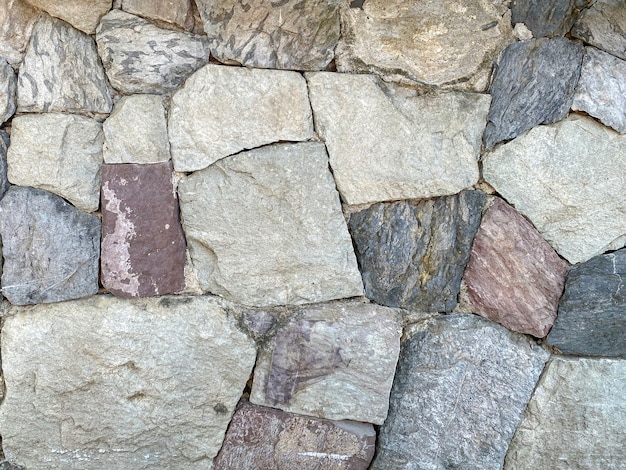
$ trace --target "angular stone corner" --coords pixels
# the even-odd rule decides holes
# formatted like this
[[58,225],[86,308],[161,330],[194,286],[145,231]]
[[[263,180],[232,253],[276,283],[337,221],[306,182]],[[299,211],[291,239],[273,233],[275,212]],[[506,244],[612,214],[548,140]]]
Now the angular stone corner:
[[94,120],[83,116],[52,113],[17,116],[12,123],[12,136],[11,145],[8,150],[8,178],[11,183],[22,186],[30,186],[46,190],[63,197],[80,209],[91,213],[99,208],[100,190],[100,169],[102,162],[103,133],[101,124]]
[[329,470],[366,470],[374,454],[376,435],[374,428],[371,424],[346,421],[333,421],[292,414],[274,409],[244,403],[234,414],[220,452],[214,461],[214,470],[228,470],[321,468]]
[[478,162],[482,135],[491,98],[486,95],[455,92],[420,96],[405,88],[384,84],[373,76],[320,72],[306,74],[317,131],[326,143],[337,186],[345,202],[349,204],[357,204],[399,199],[424,198],[458,193],[478,182]]
[[546,37],[563,36],[568,33],[579,17],[580,11],[587,7],[588,0],[515,0],[511,5],[511,19],[513,24],[523,23],[532,33],[533,37]]
[[486,195],[479,191],[465,191],[457,195],[420,201],[405,201],[376,204],[364,210],[351,215],[349,225],[364,283],[366,296],[378,304],[427,312],[450,312],[456,307],[462,275],[469,257],[473,239],[479,226]]
[[193,29],[194,23],[192,3],[195,0],[179,0],[175,1],[169,0],[122,0],[121,8],[125,11],[129,13],[147,18],[158,23],[162,22],[167,24],[174,25],[189,31]]
[[120,300],[110,296],[95,296],[85,300],[25,308],[14,308],[14,314],[6,319],[2,333],[2,357],[6,388],[6,396],[0,408],[0,431],[5,455],[11,460],[30,468],[40,468],[43,463],[53,468],[76,469],[131,468],[135,469],[164,468],[208,469],[220,447],[230,419],[254,364],[256,352],[253,341],[238,330],[217,301],[206,297],[164,297],[160,299]]
[[389,470],[413,468],[462,468],[501,469],[508,446],[549,355],[531,340],[477,316],[456,314],[437,317],[413,327],[412,335],[403,343],[390,400],[389,416],[379,432],[376,457],[370,469]]
[[13,69],[3,57],[0,57],[0,126],[11,117],[12,117],[16,109],[16,101],[17,77]]
[[354,253],[328,163],[324,145],[318,142],[295,144],[278,144],[242,153],[222,160],[204,170],[194,173],[179,183],[179,193],[183,225],[200,284],[204,290],[247,305],[256,306],[309,303],[362,295],[363,288]]
[[589,9],[585,10],[578,21],[572,29],[572,35],[594,46],[620,58],[626,61],[626,11],[623,0],[595,0]]
[[44,10],[52,16],[63,20],[70,24],[75,28],[82,31],[87,34],[93,34],[100,20],[111,8],[112,4],[112,0],[65,0],[61,2],[57,0],[27,0],[27,2],[37,8]]
[[313,137],[313,124],[305,79],[296,72],[253,69],[215,65],[210,64],[196,72],[173,97],[169,118],[169,136],[174,167],[177,171],[195,171],[206,167],[223,157],[245,150],[280,141],[303,141]]
[[623,399],[623,392],[626,388],[626,361],[611,359],[562,358],[554,355],[542,376],[512,441],[506,457],[505,470],[513,470],[531,468],[563,468],[565,462],[566,468],[595,469],[622,469],[626,460],[626,451],[623,438],[626,434],[626,404]]
[[564,121],[550,126],[540,126],[483,157],[483,175],[486,181],[520,212],[528,218],[555,250],[572,264],[585,261],[608,250],[621,248],[626,241],[626,179],[626,138],[587,117],[573,115]]
[[399,352],[402,329],[401,315],[395,310],[371,304],[352,302],[338,302],[302,308],[298,315],[279,331],[273,341],[259,355],[250,399],[252,403],[278,408],[290,412],[336,420],[346,419],[377,424],[382,424],[387,416],[389,397]]
[[5,0],[0,3],[0,56],[5,58],[12,66],[18,66],[22,61],[32,33],[34,26],[41,15],[39,10],[22,0]]
[[11,186],[0,202],[0,231],[4,264],[2,272],[2,292],[11,303],[20,305],[29,304],[58,302],[97,294],[100,244],[100,221],[98,217],[80,211],[53,194],[33,188]]

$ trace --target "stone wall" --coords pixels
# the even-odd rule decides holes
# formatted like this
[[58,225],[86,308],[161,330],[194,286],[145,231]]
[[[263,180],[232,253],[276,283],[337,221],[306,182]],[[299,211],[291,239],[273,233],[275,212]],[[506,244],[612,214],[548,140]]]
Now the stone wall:
[[3,0],[0,4],[0,218],[2,269],[0,428],[2,469],[509,469],[626,469],[626,5],[623,0],[286,0],[67,0]]

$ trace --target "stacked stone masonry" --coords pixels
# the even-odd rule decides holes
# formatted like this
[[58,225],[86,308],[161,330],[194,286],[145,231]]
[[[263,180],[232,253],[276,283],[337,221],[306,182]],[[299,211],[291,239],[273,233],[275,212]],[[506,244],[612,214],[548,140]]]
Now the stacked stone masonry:
[[0,469],[381,469],[626,469],[626,5],[623,0],[248,0],[1,0],[0,5],[0,235],[1,239],[0,376]]

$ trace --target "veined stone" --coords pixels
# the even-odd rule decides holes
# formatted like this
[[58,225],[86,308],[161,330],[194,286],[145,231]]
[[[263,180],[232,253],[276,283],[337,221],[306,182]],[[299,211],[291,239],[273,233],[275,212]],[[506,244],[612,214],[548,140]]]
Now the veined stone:
[[587,117],[573,115],[564,121],[550,126],[539,126],[513,141],[498,148],[483,158],[483,177],[491,185],[520,212],[527,217],[551,245],[572,264],[585,261],[608,250],[621,248],[626,241],[626,179],[626,138]]
[[[350,205],[398,199],[424,198],[457,193],[477,182],[480,145],[490,101],[489,95],[456,92],[421,96],[409,89],[385,84],[373,76],[320,72],[307,74],[310,95],[317,131],[326,142],[336,183],[344,201]],[[355,89],[359,98],[355,100]]]
[[260,306],[309,303],[362,295],[363,289],[352,245],[328,163],[324,145],[318,142],[295,144],[278,144],[246,152],[222,160],[204,170],[195,173],[180,182],[179,191],[183,225],[200,284],[204,290],[250,306]]
[[578,18],[580,11],[586,7],[589,2],[586,0],[514,0],[511,5],[512,23],[522,23],[532,31],[534,37],[544,37],[563,36],[568,33]]
[[271,344],[261,351],[257,362],[250,401],[255,404],[269,406],[290,412],[336,420],[346,419],[377,424],[382,424],[387,416],[389,397],[399,352],[402,329],[401,317],[398,311],[377,305],[357,302],[340,302],[306,307],[283,328],[279,330]]
[[245,150],[280,141],[303,141],[313,137],[313,124],[305,79],[297,72],[263,70],[213,65],[207,65],[193,75],[173,97],[169,117],[169,136],[174,167],[177,171],[193,171],[204,168],[223,157]]
[[16,308],[5,322],[2,333],[2,356],[7,394],[0,408],[0,427],[5,455],[10,459],[29,468],[41,468],[42,464],[55,468],[88,470],[108,468],[131,469],[163,468],[208,469],[220,447],[230,419],[254,364],[256,353],[254,342],[237,329],[221,304],[214,299],[200,296],[153,299],[120,300],[110,296],[95,296],[85,300],[25,308]]
[[100,238],[100,221],[98,217],[80,211],[56,196],[41,190],[31,188],[11,186],[0,202],[0,234],[2,238],[4,263],[2,274],[2,290],[5,297],[14,305],[59,302],[96,294],[98,290],[98,274]]
[[141,16],[157,22],[161,22],[174,25],[189,31],[193,29],[194,23],[192,4],[192,0],[122,0],[121,8],[129,13]]
[[111,114],[103,124],[104,137],[103,158],[106,163],[156,163],[169,161],[170,155],[167,128],[166,115],[162,96],[141,94],[121,98],[116,104]]
[[301,70],[324,70],[334,57],[334,50],[340,35],[340,1],[336,0],[289,0],[278,2],[270,0],[258,0],[242,3],[237,0],[225,0],[218,2],[211,0],[196,0],[201,17],[210,42],[212,55],[222,62],[239,64],[249,67]]
[[8,151],[8,177],[10,182],[17,185],[37,187],[54,193],[66,199],[80,209],[89,212],[97,210],[99,206],[100,192],[100,169],[102,162],[102,153],[103,137],[101,124],[92,119],[76,115],[47,113],[45,114],[24,115],[13,118],[11,146]]
[[113,10],[102,18],[96,34],[97,47],[108,78],[114,88],[125,94],[142,93],[151,93],[162,94],[179,88],[192,73],[208,62],[210,53],[206,38],[189,33],[162,29],[139,17],[119,10]]
[[111,9],[112,1],[108,0],[26,0],[32,5],[49,13],[51,16],[59,18],[70,24],[75,28],[89,34],[94,34],[101,17]]
[[39,11],[23,0],[4,0],[0,2],[0,56],[5,58],[10,64],[17,67],[21,63],[35,24],[40,15]]
[[572,30],[572,35],[588,43],[622,59],[626,61],[626,10],[623,0],[597,0],[584,12]]
[[12,68],[4,58],[0,56],[0,125],[9,119],[15,113],[16,107],[16,100],[17,78]]
[[548,365],[526,410],[507,454],[504,469],[511,470],[537,468],[608,469],[622,469],[626,460],[624,437],[626,433],[626,403],[622,394],[626,387],[626,361],[612,359],[562,358],[555,355]]
[[10,140],[8,135],[4,130],[0,130],[0,200],[9,188],[9,182],[7,176],[7,151],[10,144]]
[[549,355],[532,341],[525,337],[474,315],[455,314],[445,316],[441,315],[412,327],[409,338],[403,343],[390,400],[389,416],[379,432],[377,455],[370,468],[378,470],[465,468],[492,470],[501,469],[508,446]]

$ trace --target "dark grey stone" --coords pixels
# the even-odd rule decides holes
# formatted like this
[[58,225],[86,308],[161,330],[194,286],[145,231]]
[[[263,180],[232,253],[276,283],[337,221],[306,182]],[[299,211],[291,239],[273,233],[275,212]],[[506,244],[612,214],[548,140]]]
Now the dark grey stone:
[[14,113],[16,109],[16,101],[17,77],[9,63],[2,57],[0,57],[0,125],[9,119]]
[[379,304],[394,307],[408,308],[428,312],[451,312],[456,305],[462,276],[469,257],[473,239],[480,224],[481,212],[485,199],[484,193],[477,191],[464,191],[456,195],[417,201],[403,201],[388,203],[378,203],[351,216],[349,226],[356,248],[356,252],[364,283],[367,297]]
[[2,461],[4,462],[0,462],[0,470],[25,470],[25,468],[21,466],[10,463],[12,462],[6,461]]
[[532,32],[534,37],[547,37],[562,36],[568,33],[578,18],[580,11],[588,4],[587,0],[513,0],[511,5],[512,23],[524,23],[528,29]]
[[4,130],[0,130],[0,199],[2,198],[10,186],[7,175],[7,154],[8,148],[10,144],[10,140],[8,134]]
[[572,36],[580,39],[594,46],[620,58],[626,61],[626,4],[624,0],[595,0],[591,6],[586,10],[583,13],[572,29]]
[[565,354],[618,357],[626,357],[626,287],[624,283],[626,276],[626,247],[615,252],[595,257],[584,263],[573,266],[566,280],[564,293],[560,301],[557,320],[546,340],[550,345],[555,346]]
[[490,90],[492,101],[483,138],[485,147],[489,148],[501,141],[513,139],[529,129],[541,124],[547,124],[559,121],[565,118],[571,106],[580,74],[584,51],[582,44],[563,38],[542,39],[513,43],[503,53]]

